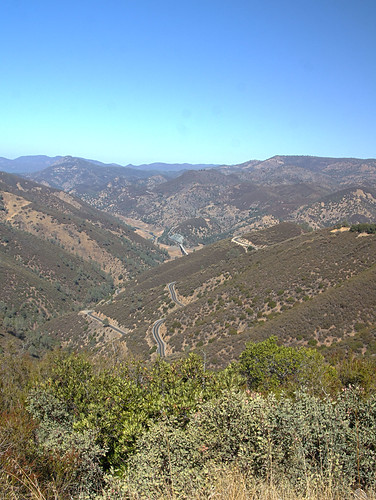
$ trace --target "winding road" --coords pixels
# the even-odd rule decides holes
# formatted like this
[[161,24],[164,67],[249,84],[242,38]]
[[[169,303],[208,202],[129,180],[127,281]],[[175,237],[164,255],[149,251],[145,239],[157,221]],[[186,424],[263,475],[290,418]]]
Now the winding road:
[[254,246],[249,242],[248,242],[243,239],[239,237],[233,237],[231,241],[244,248],[247,254],[249,246]]
[[[165,357],[165,343],[160,335],[159,331],[161,326],[164,322],[166,318],[161,318],[154,322],[152,329],[152,333],[155,340],[157,344],[157,352],[161,357]],[[176,293],[175,286],[176,282],[172,282],[167,285],[171,298],[179,307],[183,307],[185,305],[178,300]],[[94,314],[92,310],[85,310],[81,312],[84,313],[91,318],[103,325],[104,324],[104,320]],[[108,326],[109,327],[123,336],[127,333],[125,331],[109,323]]]
[[160,326],[164,323],[165,319],[166,318],[163,318],[158,320],[153,324],[152,331],[153,336],[156,341],[158,346],[157,348],[157,352],[161,357],[165,357],[165,343],[160,336],[159,332]]
[[[153,324],[152,331],[153,336],[157,343],[157,352],[161,357],[165,357],[165,343],[161,337],[159,331],[161,326],[164,322],[166,318],[159,319]],[[179,307],[183,307],[185,305],[177,299],[175,287],[176,282],[172,282],[167,285],[171,298]]]
[[177,299],[175,287],[176,282],[172,282],[168,284],[168,288],[171,296],[171,298],[178,306],[182,307],[185,305]]
[[[83,311],[86,315],[99,322],[103,324],[104,322],[104,320],[103,320],[97,316],[96,316],[92,313],[94,312],[90,310],[88,311]],[[126,333],[125,331],[109,323],[108,326],[109,327],[115,331],[116,331],[122,335],[125,335]]]
[[241,237],[234,237],[230,240],[233,242],[243,247],[247,253],[250,248],[253,250],[259,250],[266,247],[264,246],[266,245],[256,245],[250,241]]

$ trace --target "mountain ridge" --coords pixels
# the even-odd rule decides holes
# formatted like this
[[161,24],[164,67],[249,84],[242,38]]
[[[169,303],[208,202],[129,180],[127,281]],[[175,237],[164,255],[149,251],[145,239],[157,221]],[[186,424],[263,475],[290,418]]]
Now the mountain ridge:
[[12,159],[0,157],[0,170],[10,173],[19,174],[29,174],[38,172],[52,165],[63,158],[70,159],[84,160],[91,164],[104,167],[120,167],[125,169],[144,170],[171,172],[193,169],[212,168],[218,166],[215,164],[204,164],[176,163],[152,162],[154,163],[135,165],[130,163],[125,165],[121,165],[117,163],[107,163],[93,159],[89,159],[81,157],[74,157],[70,155],[58,155],[53,157],[45,155],[25,155]]
[[[371,222],[376,216],[376,199],[372,192],[376,185],[376,160],[371,159],[276,155],[263,161],[252,160],[238,165],[182,171],[163,171],[128,168],[72,157],[62,157],[42,171],[26,175],[35,181],[61,189],[79,197],[93,206],[128,221],[144,236],[158,238],[160,243],[169,247],[173,241],[167,236],[173,227],[184,239],[185,246],[192,249],[229,236],[238,235],[249,230],[270,226],[282,220],[292,221],[310,226],[315,229],[335,224],[345,219],[352,223]],[[352,193],[344,194],[346,188],[352,188]],[[365,195],[361,198],[357,194],[360,189]],[[162,165],[154,162],[153,166]]]
[[[187,248],[195,248],[228,236],[238,235],[248,230],[270,226],[281,220],[290,220],[316,228],[328,226],[344,219],[354,222],[369,222],[376,217],[376,207],[370,190],[376,186],[376,159],[362,159],[277,155],[264,161],[253,160],[237,165],[177,172],[160,172],[116,167],[94,166],[89,162],[71,157],[58,160],[55,166],[31,176],[37,181],[49,184],[79,196],[97,208],[131,221],[142,234],[158,235],[159,242],[165,245],[172,245],[167,233],[173,228],[183,237]],[[345,188],[353,188],[353,194],[344,196],[336,205],[327,197],[338,197]],[[358,188],[371,195],[369,200],[356,201]]]

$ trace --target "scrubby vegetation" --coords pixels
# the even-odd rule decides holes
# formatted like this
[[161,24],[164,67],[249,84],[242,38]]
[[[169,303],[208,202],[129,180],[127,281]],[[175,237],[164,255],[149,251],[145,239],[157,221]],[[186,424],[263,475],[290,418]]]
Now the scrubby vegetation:
[[350,227],[350,231],[354,232],[370,234],[376,234],[376,224],[362,223],[360,224],[355,224]]
[[59,316],[88,307],[92,307],[101,300],[110,296],[118,286],[122,286],[127,280],[158,264],[166,258],[165,252],[142,238],[112,216],[99,212],[85,203],[63,192],[42,186],[9,174],[0,173],[0,278],[2,285],[0,292],[0,349],[8,349],[8,344],[16,345],[34,355],[54,345],[56,339],[53,331],[47,331],[46,323]]
[[[209,366],[222,367],[239,356],[247,340],[260,341],[274,334],[287,345],[316,346],[323,352],[352,350],[370,357],[376,353],[376,240],[374,235],[359,238],[357,233],[349,231],[333,232],[329,229],[305,233],[297,225],[284,223],[272,228],[250,233],[246,237],[259,248],[250,252],[230,240],[223,240],[192,253],[186,257],[169,262],[144,273],[109,304],[99,306],[98,310],[131,331],[125,340],[128,348],[139,356],[148,356],[154,342],[151,336],[151,324],[162,316],[166,317],[163,336],[168,346],[168,354],[177,355],[187,351],[200,353],[201,348],[205,351]],[[175,306],[171,301],[166,284],[176,280],[176,290],[184,307]]]
[[[12,177],[0,184],[4,194],[0,209],[2,290],[0,300],[0,499],[33,499],[224,498],[272,498],[276,491],[284,498],[347,498],[364,489],[370,498],[375,490],[376,442],[376,242],[373,225],[358,225],[345,232],[324,230],[304,234],[301,227],[288,223],[246,235],[250,246],[226,240],[160,266],[156,272],[149,268],[164,259],[164,252],[135,236],[131,230],[104,214],[99,219],[92,209],[69,196],[22,181],[21,189]],[[165,317],[162,334],[168,359],[159,359],[151,332],[153,321]],[[78,310],[96,305],[96,315],[102,314],[97,332],[87,312]],[[13,345],[1,349],[6,334],[19,341],[18,350]],[[173,301],[166,285],[174,281],[179,302]],[[69,346],[69,351],[56,350],[56,339]],[[192,219],[190,229],[203,226]],[[369,238],[358,237],[358,232],[369,232]]]
[[283,347],[272,337],[260,343],[249,343],[237,361],[217,372],[208,371],[204,359],[194,355],[169,363],[160,359],[147,364],[130,359],[92,358],[87,355],[53,352],[40,361],[2,355],[0,367],[0,498],[60,499],[197,498],[272,498],[276,491],[285,498],[351,498],[354,490],[371,492],[376,486],[375,470],[376,464],[376,365],[375,360],[352,356],[332,358],[330,362],[314,349]]

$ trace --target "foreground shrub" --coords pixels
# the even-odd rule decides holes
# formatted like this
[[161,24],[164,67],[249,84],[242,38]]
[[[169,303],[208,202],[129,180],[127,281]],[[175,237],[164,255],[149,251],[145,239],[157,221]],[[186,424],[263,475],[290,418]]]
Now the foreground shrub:
[[336,370],[325,362],[324,358],[317,350],[310,348],[297,348],[278,345],[278,338],[273,336],[258,343],[248,342],[245,350],[241,353],[238,364],[240,373],[246,378],[249,389],[266,392],[271,391],[277,391],[282,389],[289,390],[303,387],[316,394],[323,394],[331,389],[336,383]]
[[[83,433],[88,432],[96,436],[96,441],[102,449],[106,449],[106,455],[101,464],[106,468],[120,466],[135,452],[137,441],[154,423],[165,416],[174,417],[182,428],[187,424],[198,405],[220,394],[225,383],[236,381],[235,375],[221,378],[215,374],[204,369],[202,361],[198,356],[190,355],[186,358],[170,364],[159,359],[148,367],[136,362],[123,363],[109,369],[105,367],[100,368],[81,355],[61,355],[57,354],[45,380],[39,386],[39,397],[61,404],[67,414],[64,418],[70,418],[74,429]],[[35,416],[36,408],[29,407]]]
[[364,401],[360,392],[354,389],[345,391],[335,400],[321,400],[305,393],[296,394],[295,399],[264,397],[258,394],[243,394],[228,392],[222,397],[204,404],[184,430],[177,426],[175,420],[166,420],[158,424],[139,441],[136,455],[130,459],[125,476],[128,491],[152,499],[166,489],[179,496],[188,498],[191,489],[210,488],[213,470],[234,465],[244,475],[269,481],[284,477],[296,490],[302,493],[317,482],[324,481],[329,485],[334,484],[346,490],[352,486],[375,487],[376,397]]
[[31,393],[28,400],[28,410],[38,424],[35,434],[35,456],[44,463],[43,474],[48,477],[61,496],[76,496],[80,493],[88,493],[97,489],[101,483],[103,473],[99,462],[105,451],[96,443],[96,433],[88,430],[81,433],[74,429],[72,416],[68,413],[65,405],[54,396],[44,391],[36,390]]

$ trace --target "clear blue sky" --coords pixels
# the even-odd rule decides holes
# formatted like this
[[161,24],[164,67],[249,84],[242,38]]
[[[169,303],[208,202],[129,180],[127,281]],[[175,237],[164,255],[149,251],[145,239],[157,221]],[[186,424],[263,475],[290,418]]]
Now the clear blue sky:
[[302,154],[330,156],[376,157],[376,0],[171,0],[75,0],[2,0],[0,4],[0,156],[11,158],[26,154],[73,155],[109,162],[141,164],[155,161],[205,163],[239,163],[253,158],[264,159],[277,154]]

